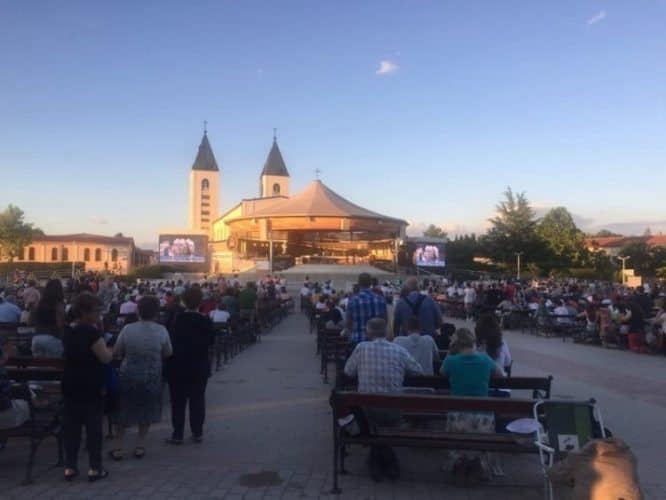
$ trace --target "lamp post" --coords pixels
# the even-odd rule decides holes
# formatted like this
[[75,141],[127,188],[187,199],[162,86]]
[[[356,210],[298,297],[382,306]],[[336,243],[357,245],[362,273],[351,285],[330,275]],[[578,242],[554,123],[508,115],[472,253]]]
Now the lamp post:
[[628,256],[618,256],[618,259],[622,261],[622,284],[624,285],[626,282],[625,268],[625,264],[626,260],[628,260],[631,258]]
[[517,260],[517,280],[520,280],[521,262],[521,256],[522,256],[524,252],[515,252],[515,253]]

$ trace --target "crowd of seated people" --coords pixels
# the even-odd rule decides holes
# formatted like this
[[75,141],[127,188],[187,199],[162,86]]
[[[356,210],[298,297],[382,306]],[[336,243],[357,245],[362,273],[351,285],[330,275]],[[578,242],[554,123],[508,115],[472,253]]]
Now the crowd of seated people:
[[[564,281],[528,282],[481,280],[474,282],[455,282],[443,279],[438,281],[428,280],[423,285],[443,306],[450,316],[470,318],[489,312],[494,312],[503,328],[517,327],[524,318],[529,318],[539,326],[550,325],[554,333],[576,332],[577,338],[583,342],[617,346],[641,353],[658,351],[666,352],[666,334],[665,323],[666,287],[662,282],[631,288],[618,283],[568,280]],[[459,311],[464,311],[462,317]]]

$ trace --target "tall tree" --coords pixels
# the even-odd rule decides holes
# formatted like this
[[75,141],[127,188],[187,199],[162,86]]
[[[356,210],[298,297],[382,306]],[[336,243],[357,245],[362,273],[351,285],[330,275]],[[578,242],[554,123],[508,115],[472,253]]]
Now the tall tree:
[[541,239],[552,258],[552,263],[554,267],[567,267],[573,264],[581,264],[586,254],[584,242],[584,234],[576,225],[569,211],[564,207],[557,207],[548,211],[544,217],[540,220],[536,228],[537,235]]
[[11,262],[19,255],[25,246],[31,243],[35,231],[33,224],[24,222],[24,213],[20,208],[10,204],[4,211],[0,213],[0,257],[6,258]]
[[627,269],[634,269],[637,274],[643,276],[651,274],[653,266],[651,251],[648,245],[645,241],[638,239],[627,242],[621,249],[619,255],[629,257],[626,266]]
[[424,230],[423,235],[425,237],[440,238],[444,238],[448,235],[442,228],[434,225],[435,224],[431,224]]
[[496,206],[497,215],[489,220],[491,227],[483,239],[483,244],[492,259],[508,264],[513,263],[516,258],[516,253],[522,253],[526,262],[538,260],[544,252],[536,233],[537,222],[535,213],[524,192],[514,193],[509,186],[504,193],[505,199]]

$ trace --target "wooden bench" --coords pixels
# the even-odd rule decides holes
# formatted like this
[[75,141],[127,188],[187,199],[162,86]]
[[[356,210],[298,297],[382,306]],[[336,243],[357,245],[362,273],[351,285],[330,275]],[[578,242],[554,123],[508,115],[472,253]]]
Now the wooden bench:
[[532,418],[535,401],[528,399],[454,397],[450,396],[394,393],[388,394],[373,394],[333,390],[330,399],[333,417],[333,494],[341,493],[338,483],[338,475],[346,473],[344,464],[346,452],[345,448],[350,445],[433,448],[512,453],[538,453],[538,449],[531,439],[520,439],[509,433],[456,433],[420,428],[407,429],[401,428],[379,428],[356,435],[350,435],[339,425],[338,419],[351,413],[364,415],[368,409],[377,410],[393,410],[405,413],[425,415],[443,421],[447,413],[452,411],[493,412],[496,419],[511,420],[522,418]]
[[323,376],[324,383],[328,383],[328,365],[335,362],[336,366],[341,362],[345,361],[349,353],[350,346],[348,338],[341,336],[341,329],[328,329],[324,328],[320,335],[320,340],[321,344],[320,348],[321,364],[320,372]]
[[[532,391],[531,395],[533,399],[550,399],[553,376],[546,377],[516,377],[492,378],[489,383],[489,389],[522,390]],[[433,376],[415,375],[409,375],[404,378],[403,386],[406,388],[420,388],[429,389],[444,394],[450,392],[450,380],[446,377],[437,375]],[[336,390],[352,391],[357,389],[357,379],[345,375],[341,371],[336,381]]]
[[51,436],[56,438],[58,453],[56,466],[61,466],[63,462],[62,428],[61,421],[62,395],[60,391],[60,384],[43,384],[44,392],[40,394],[36,400],[31,395],[30,384],[38,384],[46,382],[62,382],[64,363],[59,359],[37,359],[29,357],[16,357],[9,360],[5,367],[9,378],[12,382],[13,398],[25,400],[29,407],[30,414],[29,418],[25,423],[18,427],[0,430],[0,439],[19,438],[27,437],[30,441],[29,455],[23,484],[29,484],[33,483],[32,474],[36,453],[43,440]]

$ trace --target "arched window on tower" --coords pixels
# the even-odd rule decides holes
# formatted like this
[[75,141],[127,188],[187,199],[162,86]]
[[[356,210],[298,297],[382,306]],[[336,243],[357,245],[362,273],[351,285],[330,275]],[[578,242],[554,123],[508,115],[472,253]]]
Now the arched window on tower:
[[209,188],[209,183],[208,179],[203,179],[201,182],[201,188],[202,194],[208,194]]
[[279,183],[275,183],[273,186],[272,190],[273,192],[273,196],[279,196],[280,194],[280,185]]

